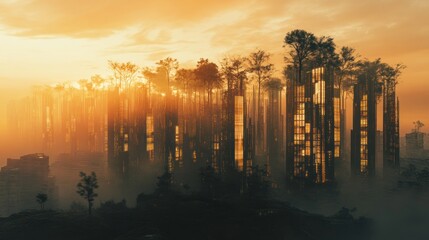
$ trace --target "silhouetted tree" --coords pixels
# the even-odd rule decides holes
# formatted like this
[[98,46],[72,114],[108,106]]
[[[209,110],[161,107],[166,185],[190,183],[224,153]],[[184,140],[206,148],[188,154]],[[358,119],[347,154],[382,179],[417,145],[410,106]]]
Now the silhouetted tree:
[[105,79],[104,79],[99,75],[95,75],[91,77],[91,82],[94,88],[96,89],[100,89],[102,86],[104,82],[105,84]]
[[48,198],[47,194],[43,193],[38,193],[36,196],[36,201],[40,204],[41,210],[44,210],[44,206],[48,199]]
[[425,126],[425,124],[419,120],[418,120],[414,122],[413,121],[414,127],[413,131],[416,132],[420,132],[420,129]]
[[372,81],[374,82],[375,92],[378,99],[381,96],[383,87],[383,82],[381,76],[382,64],[381,59],[377,59],[373,61],[366,60],[358,61],[356,64],[357,68],[356,71],[356,75],[357,75],[365,76],[366,77],[361,79],[367,81]]
[[175,81],[177,85],[177,87],[181,89],[186,92],[194,88],[196,81],[195,70],[193,69],[186,69],[182,68],[178,70],[177,71]]
[[234,57],[224,58],[221,63],[222,68],[222,75],[226,81],[227,85],[227,90],[232,90],[240,94],[243,94],[245,81],[247,80],[247,74],[248,70],[246,66],[247,59],[243,57],[238,56]]
[[201,59],[198,61],[196,69],[194,70],[195,76],[196,78],[205,89],[207,91],[208,101],[207,100],[209,107],[211,103],[211,100],[212,90],[221,87],[222,81],[222,80],[219,73],[218,67],[215,63],[211,62],[210,63],[208,59]]
[[120,90],[129,89],[133,83],[137,80],[138,66],[130,62],[122,63],[120,63],[112,61],[108,61],[110,69],[113,71],[113,75],[112,84]]
[[87,200],[88,204],[88,214],[91,215],[92,213],[93,202],[94,200],[98,195],[95,191],[99,186],[95,172],[92,172],[91,175],[87,175],[86,173],[82,172],[80,172],[81,181],[77,184],[77,193],[86,200]]
[[256,108],[257,116],[257,143],[258,149],[260,149],[262,140],[262,130],[263,114],[261,108],[261,87],[265,82],[269,80],[271,76],[274,69],[274,65],[269,62],[270,58],[270,54],[262,50],[258,50],[251,53],[248,58],[248,62],[249,66],[248,71],[249,73],[253,73],[256,77],[258,87],[257,100],[257,110]]
[[406,66],[402,64],[397,64],[393,67],[388,64],[384,63],[381,63],[380,66],[380,73],[381,81],[383,81],[385,87],[389,85],[394,86],[396,86],[398,84],[398,80],[404,68],[405,70]]
[[173,58],[168,57],[156,63],[159,66],[160,70],[163,70],[165,74],[167,81],[168,93],[170,90],[170,81],[173,77],[175,73],[179,66],[177,59],[173,59]]
[[339,64],[336,73],[337,77],[336,78],[337,83],[342,92],[342,93],[351,91],[352,87],[353,86],[355,82],[356,60],[357,56],[355,53],[355,49],[346,46],[341,48],[339,55]]
[[290,63],[292,63],[295,68],[298,72],[298,81],[302,83],[302,74],[304,63],[314,52],[317,48],[317,38],[311,33],[304,31],[306,30],[301,30],[297,29],[287,33],[284,39],[284,43],[290,48],[289,55],[290,57],[285,59]]
[[316,39],[316,47],[313,53],[312,62],[313,60],[312,67],[333,67],[335,68],[339,66],[339,57],[337,53],[335,52],[336,48],[336,45],[334,41],[331,37],[322,36],[322,37]]

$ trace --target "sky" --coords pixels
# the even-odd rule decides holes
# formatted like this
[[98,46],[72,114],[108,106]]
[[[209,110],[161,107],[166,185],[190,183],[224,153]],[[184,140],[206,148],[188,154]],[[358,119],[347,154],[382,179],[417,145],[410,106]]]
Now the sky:
[[181,67],[194,66],[199,58],[204,57],[216,62],[229,55],[247,55],[257,48],[270,52],[279,75],[284,65],[283,60],[286,51],[283,47],[283,40],[286,33],[295,29],[303,29],[316,35],[333,37],[338,46],[351,46],[363,57],[372,60],[379,58],[390,64],[402,63],[407,66],[401,77],[398,92],[400,100],[401,134],[411,131],[413,121],[420,120],[428,125],[422,130],[429,131],[429,13],[429,1],[425,0],[352,0],[333,1],[329,0],[310,1],[302,0],[230,0],[226,1],[192,0],[91,0],[1,0],[0,8],[0,132],[5,130],[6,103],[10,100],[27,94],[31,86],[86,79],[95,74],[106,76],[110,74],[107,61],[130,61],[140,66],[153,66],[156,61],[168,57],[178,58]]

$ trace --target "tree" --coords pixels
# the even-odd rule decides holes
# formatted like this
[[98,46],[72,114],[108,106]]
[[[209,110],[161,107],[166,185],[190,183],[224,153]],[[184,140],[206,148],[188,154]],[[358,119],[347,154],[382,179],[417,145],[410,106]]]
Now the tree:
[[304,63],[314,52],[317,48],[317,40],[314,34],[304,31],[306,30],[301,30],[297,29],[287,33],[284,39],[284,43],[291,48],[289,52],[290,58],[285,59],[294,65],[298,72],[298,81],[302,83],[302,74]]
[[195,70],[191,69],[184,69],[182,68],[178,70],[177,71],[175,79],[175,80],[177,84],[177,87],[181,89],[185,92],[186,92],[193,88],[195,84]]
[[41,210],[44,210],[44,206],[48,199],[48,198],[47,194],[44,193],[40,193],[36,195],[36,201],[40,204]]
[[362,80],[375,82],[374,83],[375,91],[375,93],[378,99],[381,96],[383,87],[383,82],[381,77],[382,69],[382,63],[380,58],[379,58],[373,61],[365,60],[356,62],[357,69],[356,67],[356,75],[359,76],[364,76],[364,78],[361,78]]
[[415,121],[417,122],[413,122],[414,126],[414,127],[413,131],[416,132],[420,132],[420,129],[425,126],[424,123],[419,120]]
[[170,79],[174,78],[173,77],[173,75],[178,68],[179,66],[177,59],[173,59],[173,58],[168,57],[156,63],[159,67],[160,69],[164,71],[167,79],[168,93],[170,90]]
[[380,75],[382,79],[382,80],[385,84],[395,86],[398,84],[398,80],[401,74],[402,74],[402,70],[406,68],[406,66],[402,64],[397,64],[393,67],[388,64],[384,63],[383,62],[380,66]]
[[322,37],[316,39],[316,47],[314,50],[313,56],[312,58],[313,62],[312,67],[333,67],[335,68],[339,66],[339,55],[335,52],[336,48],[336,45],[331,37],[322,36]]
[[100,89],[105,81],[106,80],[101,77],[101,76],[97,74],[97,75],[92,76],[91,78],[91,82],[94,88],[96,89]]
[[[252,73],[256,75],[256,79],[258,87],[257,110],[256,108],[257,114],[257,137],[258,143],[262,142],[261,140],[262,136],[262,127],[263,115],[261,109],[261,86],[268,80],[269,80],[273,71],[274,65],[269,62],[270,58],[270,54],[262,50],[258,50],[252,53],[251,53],[248,59],[249,68],[248,69],[249,73]],[[262,145],[258,144],[258,150]]]
[[201,58],[198,62],[196,68],[194,72],[196,77],[198,81],[199,80],[201,85],[204,86],[204,87],[207,92],[208,102],[209,106],[211,103],[211,95],[213,89],[218,88],[222,85],[222,80],[219,73],[218,67],[215,63],[211,62],[210,63],[208,59],[205,59]]
[[134,64],[130,62],[122,63],[120,63],[112,61],[108,61],[108,62],[110,68],[113,72],[113,77],[112,82],[113,86],[119,89],[120,90],[126,90],[130,88],[132,84],[136,81],[137,77],[138,69],[137,65]]
[[355,81],[354,74],[355,76],[356,64],[356,58],[358,57],[355,53],[355,49],[345,46],[341,48],[339,55],[339,64],[336,72],[337,74],[337,79],[336,77],[337,84],[342,92],[342,93],[351,91],[353,85],[354,85]]
[[81,181],[77,184],[77,193],[86,200],[87,200],[88,204],[88,213],[91,217],[92,212],[93,202],[98,195],[95,191],[99,186],[95,172],[92,172],[91,175],[87,175],[86,173],[82,172],[80,172]]
[[226,80],[227,86],[227,90],[232,90],[241,95],[244,93],[244,85],[247,78],[247,74],[248,70],[245,64],[248,60],[246,58],[237,56],[239,57],[224,58],[221,64],[221,69],[222,75]]

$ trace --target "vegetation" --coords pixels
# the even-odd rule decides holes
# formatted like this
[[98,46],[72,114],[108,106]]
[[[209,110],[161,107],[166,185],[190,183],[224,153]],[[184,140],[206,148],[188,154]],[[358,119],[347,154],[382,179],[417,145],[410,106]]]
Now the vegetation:
[[401,176],[405,179],[398,182],[400,186],[402,186],[406,184],[409,186],[429,186],[429,168],[427,167],[424,168],[420,170],[417,169],[415,165],[411,164],[410,164],[401,172]]
[[43,193],[40,193],[36,195],[36,200],[40,205],[41,210],[44,210],[44,206],[48,199],[48,198],[47,194]]
[[92,213],[93,203],[95,199],[98,195],[95,191],[99,186],[98,187],[97,177],[95,173],[96,172],[93,172],[89,175],[83,172],[80,172],[81,181],[77,184],[77,193],[88,202],[88,213],[91,217]]

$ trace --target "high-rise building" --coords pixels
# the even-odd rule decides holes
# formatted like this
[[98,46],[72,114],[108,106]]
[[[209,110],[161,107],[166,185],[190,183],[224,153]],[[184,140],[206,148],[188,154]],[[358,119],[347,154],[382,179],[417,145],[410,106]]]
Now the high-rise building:
[[154,158],[154,122],[153,115],[149,113],[149,107],[147,93],[147,88],[143,86],[134,86],[136,87],[120,90],[118,89],[110,90],[108,97],[108,119],[107,123],[108,155],[107,155],[112,181],[127,181],[139,175],[140,171],[144,164]]
[[288,180],[292,182],[317,184],[333,182],[335,178],[334,173],[334,153],[335,149],[334,128],[334,74],[332,70],[324,67],[320,67],[308,72],[302,81],[289,81],[287,84],[287,100],[286,127],[287,131],[286,150],[286,168]]
[[358,81],[354,86],[353,111],[353,128],[351,132],[351,170],[353,175],[373,176],[375,175],[376,141],[376,79],[368,76],[370,74],[363,74],[358,76]]
[[282,131],[281,100],[281,95],[282,85],[280,79],[277,81],[274,79],[265,86],[268,94],[268,99],[266,115],[266,134],[267,162],[266,160],[267,170],[269,175],[273,176],[274,180],[279,180],[284,174],[284,168],[282,162],[281,154],[282,150],[282,139],[283,135]]
[[384,172],[388,171],[393,170],[399,171],[400,163],[400,158],[399,125],[399,101],[396,96],[396,81],[385,81],[383,91],[383,168]]

